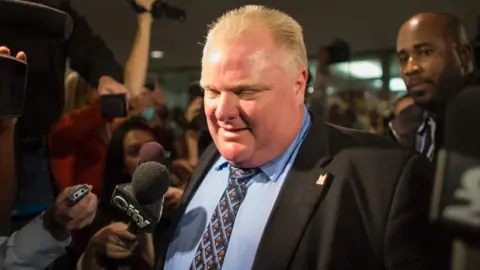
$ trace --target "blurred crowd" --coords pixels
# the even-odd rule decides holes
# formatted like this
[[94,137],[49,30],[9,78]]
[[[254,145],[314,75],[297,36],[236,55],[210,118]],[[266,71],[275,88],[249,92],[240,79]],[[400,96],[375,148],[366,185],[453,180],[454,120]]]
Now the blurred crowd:
[[[17,172],[20,178],[17,185],[5,182],[4,200],[8,202],[2,209],[2,234],[7,235],[20,229],[54,204],[55,198],[63,189],[86,183],[99,198],[99,205],[94,223],[86,229],[74,231],[67,254],[50,267],[57,269],[73,269],[82,254],[105,244],[105,235],[111,235],[111,230],[121,221],[128,223],[119,212],[109,205],[115,185],[131,182],[132,175],[139,163],[139,151],[145,143],[154,141],[160,143],[164,150],[164,162],[171,174],[170,187],[165,196],[162,224],[167,227],[172,212],[178,205],[184,189],[202,152],[211,142],[203,112],[203,93],[198,82],[193,82],[189,90],[190,96],[186,111],[179,108],[171,110],[159,80],[147,81],[147,73],[153,17],[150,11],[156,0],[137,0],[131,2],[137,13],[137,28],[130,54],[123,68],[115,62],[113,55],[100,38],[94,35],[87,22],[67,2],[57,3],[43,3],[69,13],[75,21],[72,34],[66,44],[55,41],[40,41],[29,47],[18,36],[8,36],[10,29],[0,29],[11,50],[23,50],[28,54],[30,67],[25,114],[18,121],[16,132]],[[106,118],[101,103],[102,95],[127,94],[127,117]],[[66,74],[64,84],[56,78],[54,73],[65,74],[65,65],[56,66],[48,59],[47,54],[54,54],[55,60],[68,62],[72,71]],[[147,260],[147,267],[154,262]],[[31,86],[42,85],[39,89]],[[49,48],[57,48],[53,53]]]

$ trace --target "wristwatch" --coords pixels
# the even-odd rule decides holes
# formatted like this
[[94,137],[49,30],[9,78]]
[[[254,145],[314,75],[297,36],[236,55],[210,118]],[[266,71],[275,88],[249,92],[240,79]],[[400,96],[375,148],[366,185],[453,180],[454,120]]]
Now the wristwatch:
[[137,4],[135,0],[127,0],[132,7],[134,11],[138,14],[149,12],[148,10],[141,6]]

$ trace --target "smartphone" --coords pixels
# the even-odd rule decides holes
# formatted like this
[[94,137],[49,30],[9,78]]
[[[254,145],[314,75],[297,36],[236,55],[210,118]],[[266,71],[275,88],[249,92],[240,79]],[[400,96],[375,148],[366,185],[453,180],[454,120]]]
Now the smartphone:
[[102,110],[102,114],[104,118],[116,118],[127,117],[128,112],[126,94],[110,94],[108,95],[102,95],[100,98],[101,106]]
[[23,112],[26,88],[27,72],[28,66],[26,62],[15,58],[9,55],[0,54],[0,118],[15,118],[21,116]]
[[153,81],[149,81],[143,86],[146,88],[151,92],[153,92],[155,89],[155,82]]
[[75,190],[70,193],[67,198],[67,205],[70,207],[74,206],[76,204],[86,196],[89,192],[89,190],[88,185],[86,185],[84,184]]

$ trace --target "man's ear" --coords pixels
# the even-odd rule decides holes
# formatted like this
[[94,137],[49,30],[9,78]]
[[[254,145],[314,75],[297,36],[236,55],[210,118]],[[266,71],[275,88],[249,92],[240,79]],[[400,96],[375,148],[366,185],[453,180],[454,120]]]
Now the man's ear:
[[462,44],[457,46],[456,50],[460,61],[461,66],[464,71],[465,72],[469,72],[472,67],[473,63],[473,47],[469,44]]
[[296,79],[296,87],[295,92],[296,90],[296,96],[300,96],[304,97],[307,85],[308,79],[309,74],[306,68],[302,68]]

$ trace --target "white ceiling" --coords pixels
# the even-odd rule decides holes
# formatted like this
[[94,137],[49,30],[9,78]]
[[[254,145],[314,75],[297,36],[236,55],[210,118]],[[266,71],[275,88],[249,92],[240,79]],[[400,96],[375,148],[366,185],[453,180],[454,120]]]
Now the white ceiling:
[[[462,18],[471,36],[476,32],[475,19],[480,13],[480,0],[406,0],[402,1],[380,0],[329,0],[263,0],[252,3],[262,4],[285,11],[298,20],[304,26],[305,38],[309,54],[314,56],[318,46],[327,44],[337,37],[349,41],[354,52],[375,50],[379,49],[394,48],[397,30],[403,21],[415,13],[423,11],[449,11]],[[151,49],[163,51],[166,57],[160,59],[152,59],[149,66],[152,71],[162,68],[185,67],[198,67],[202,48],[198,43],[202,41],[206,31],[206,25],[227,10],[236,7],[252,2],[240,0],[169,0],[170,4],[183,8],[187,13],[187,22],[178,22],[163,20],[154,23],[152,35]],[[131,46],[136,25],[135,15],[125,0],[72,0],[74,6],[87,17],[94,31],[103,37],[114,52],[119,62],[124,63]]]

